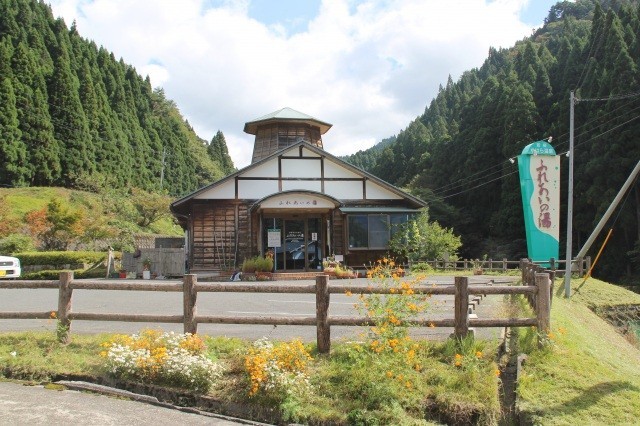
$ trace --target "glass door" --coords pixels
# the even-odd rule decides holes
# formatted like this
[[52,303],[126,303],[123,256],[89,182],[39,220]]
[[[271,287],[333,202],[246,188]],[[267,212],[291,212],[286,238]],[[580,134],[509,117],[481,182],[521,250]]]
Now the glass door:
[[285,270],[306,270],[306,249],[305,226],[305,219],[285,219],[284,224],[284,238],[285,260]]
[[289,217],[279,218],[268,217],[264,219],[263,232],[263,247],[268,248],[274,252],[274,271],[316,271],[322,269],[323,247],[323,236],[322,219],[318,217],[288,218]]
[[312,271],[315,270],[322,270],[323,249],[322,234],[322,220],[319,218],[307,218],[307,251],[306,255],[308,260],[307,269]]

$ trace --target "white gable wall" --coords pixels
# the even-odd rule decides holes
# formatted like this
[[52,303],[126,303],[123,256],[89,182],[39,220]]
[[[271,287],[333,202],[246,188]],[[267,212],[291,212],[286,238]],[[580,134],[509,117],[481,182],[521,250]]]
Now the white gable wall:
[[401,199],[402,197],[390,191],[375,183],[370,180],[367,180],[366,185],[366,193],[367,199]]
[[250,168],[241,174],[242,177],[278,177],[278,164],[277,159],[273,159],[265,163],[259,165],[254,168]]
[[260,199],[272,194],[278,192],[278,181],[274,180],[265,181],[253,180],[239,180],[238,185],[238,197],[241,199]]
[[344,167],[329,160],[325,160],[324,165],[324,176],[327,178],[360,178],[363,177],[349,170]]
[[325,193],[337,199],[363,199],[363,185],[361,181],[326,181],[325,184]]
[[235,198],[235,179],[229,179],[229,180],[218,185],[210,188],[206,190],[194,197],[196,199],[231,199]]
[[321,161],[317,159],[313,159],[281,159],[282,171],[282,177],[308,178],[321,178]]
[[[337,160],[325,157],[320,161],[320,155],[304,146],[295,146],[282,152],[282,157],[291,157],[285,158],[273,157],[260,164],[249,167],[237,175],[219,184],[215,184],[193,198],[198,199],[234,199],[236,195],[235,191],[236,179],[238,179],[238,199],[260,199],[280,191],[314,191],[326,194],[337,199],[363,200],[363,175],[352,170]],[[398,200],[404,198],[371,179],[366,179],[366,199],[377,200]],[[280,181],[278,175],[279,171],[283,174]],[[324,177],[324,184],[320,179]],[[242,178],[252,178],[247,180]]]
[[[321,192],[322,189],[320,181],[282,181],[282,187],[283,191],[300,190],[306,190],[310,191]],[[326,195],[331,195],[330,193]]]

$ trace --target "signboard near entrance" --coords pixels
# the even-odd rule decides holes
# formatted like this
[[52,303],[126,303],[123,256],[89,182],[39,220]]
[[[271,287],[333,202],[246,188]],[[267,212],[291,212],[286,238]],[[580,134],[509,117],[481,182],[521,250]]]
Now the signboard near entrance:
[[268,247],[273,248],[277,248],[281,247],[281,230],[279,229],[268,229],[267,233]]

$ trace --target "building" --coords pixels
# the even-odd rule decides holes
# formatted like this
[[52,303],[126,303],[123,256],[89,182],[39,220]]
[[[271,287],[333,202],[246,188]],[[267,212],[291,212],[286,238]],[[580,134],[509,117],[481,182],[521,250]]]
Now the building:
[[275,253],[275,270],[281,272],[320,271],[323,260],[328,255],[335,255],[349,266],[360,267],[379,258],[387,252],[389,239],[397,225],[403,223],[425,206],[424,202],[368,173],[343,161],[323,150],[322,136],[331,128],[330,124],[289,108],[285,108],[244,124],[244,131],[255,136],[252,164],[220,180],[202,188],[172,203],[171,210],[186,231],[188,267],[191,272],[214,273],[239,269],[244,259],[271,250]]

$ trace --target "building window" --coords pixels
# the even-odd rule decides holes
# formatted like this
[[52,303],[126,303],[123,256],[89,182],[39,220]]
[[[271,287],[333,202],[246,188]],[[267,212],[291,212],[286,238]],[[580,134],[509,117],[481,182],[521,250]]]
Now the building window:
[[349,239],[349,248],[368,248],[368,215],[348,215]]
[[399,229],[399,225],[406,223],[409,220],[410,214],[402,213],[404,214],[380,214],[358,215],[348,215],[348,240],[350,249],[387,249],[389,245],[389,241]]

